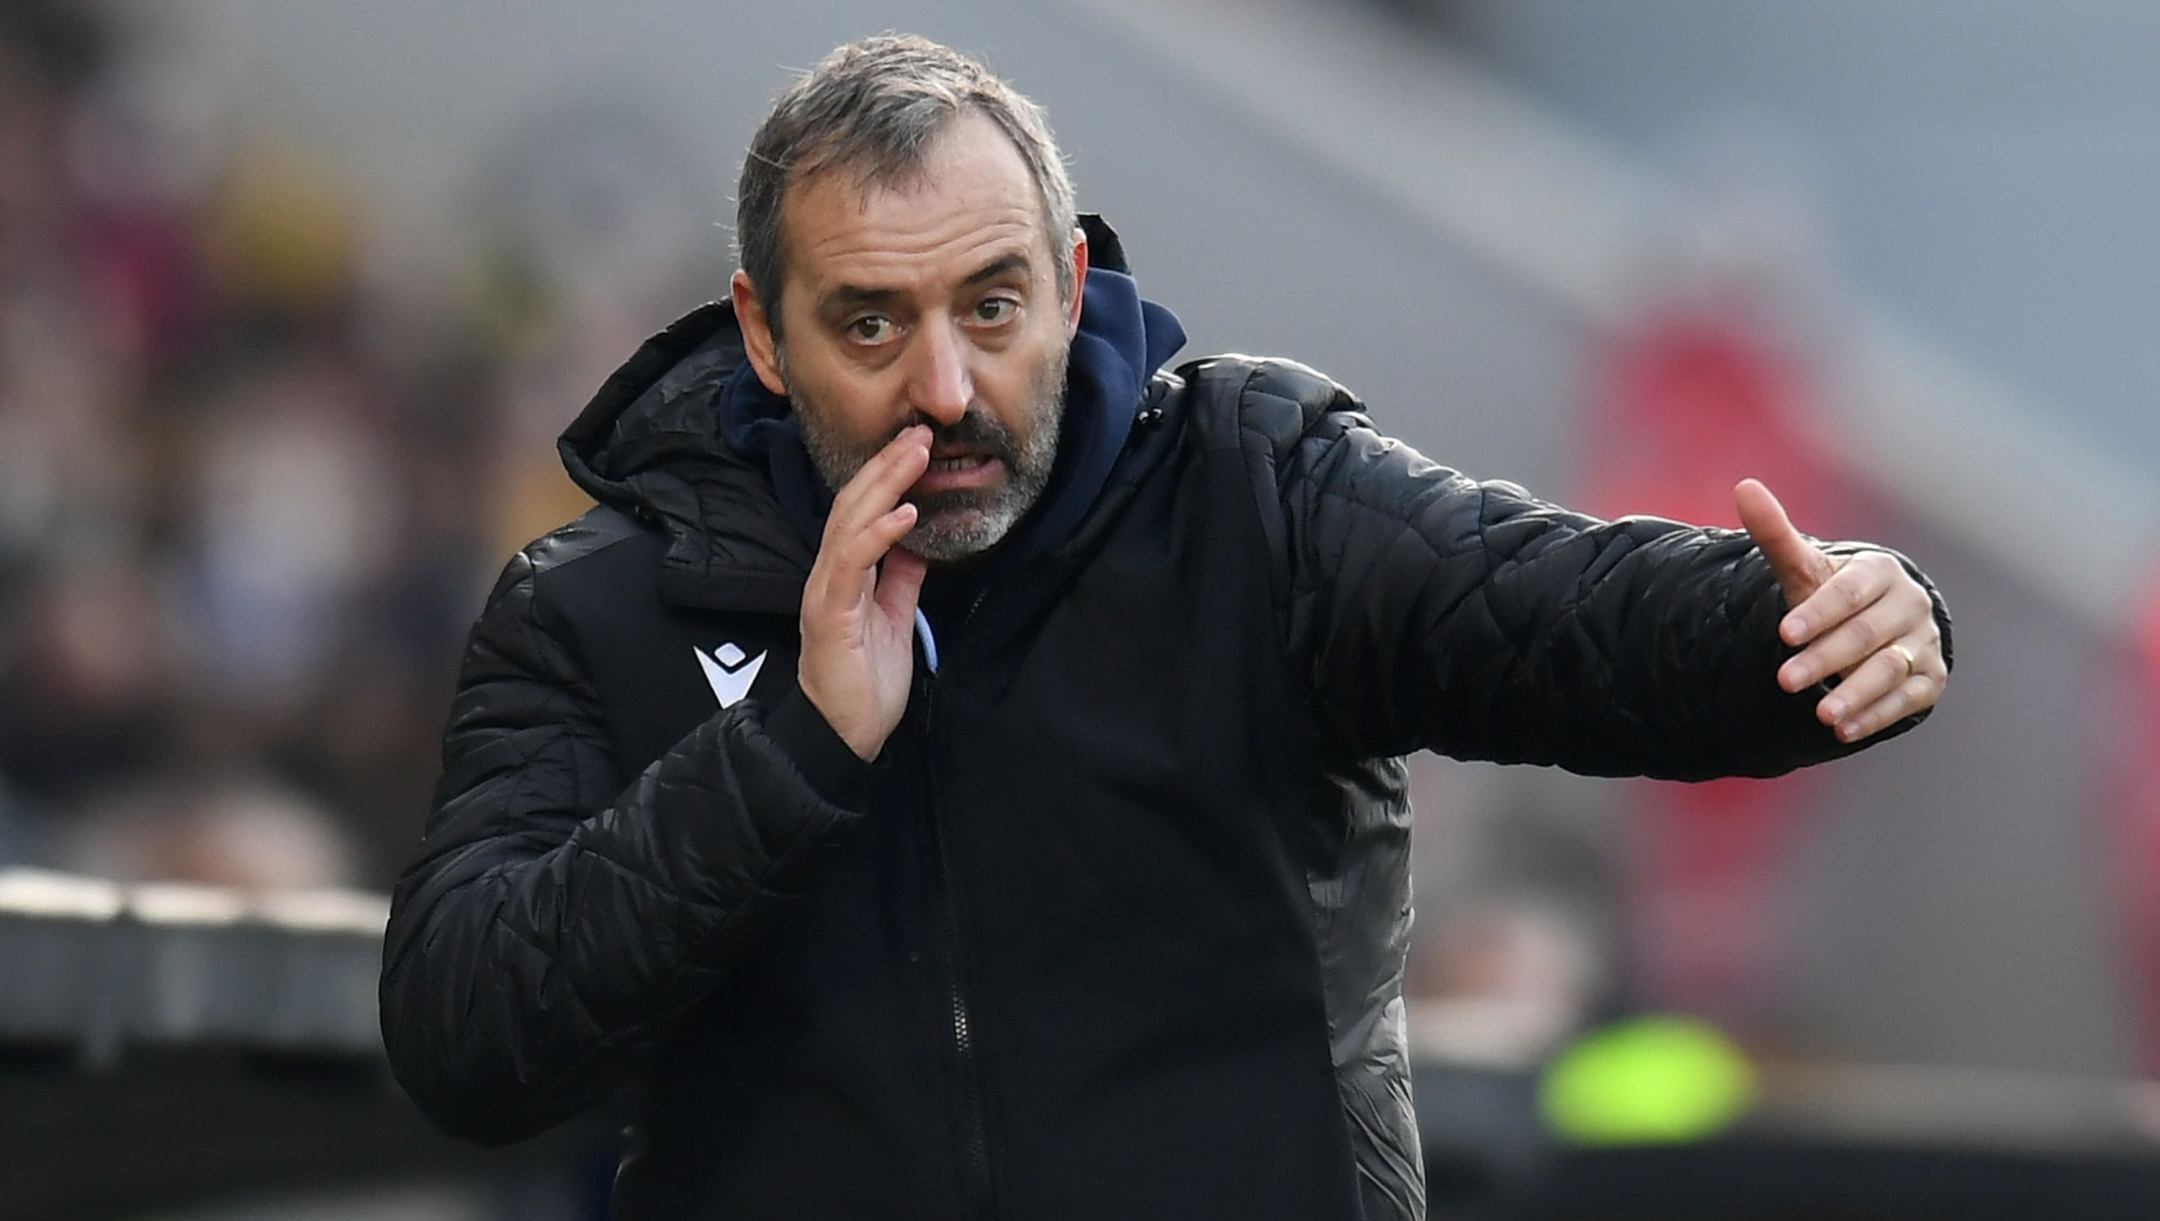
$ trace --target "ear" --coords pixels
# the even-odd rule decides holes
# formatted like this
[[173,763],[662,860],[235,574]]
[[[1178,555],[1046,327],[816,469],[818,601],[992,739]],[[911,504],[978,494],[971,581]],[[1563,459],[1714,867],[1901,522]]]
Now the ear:
[[776,342],[762,302],[745,271],[736,270],[731,278],[731,297],[735,313],[743,334],[747,357],[761,382],[775,395],[786,396],[787,392],[780,370]]
[[1084,301],[1085,280],[1089,265],[1089,250],[1085,231],[1075,228],[1072,253],[1071,282],[1073,287],[1070,301],[1066,304],[1067,312],[1064,328],[1069,342],[1077,332]]

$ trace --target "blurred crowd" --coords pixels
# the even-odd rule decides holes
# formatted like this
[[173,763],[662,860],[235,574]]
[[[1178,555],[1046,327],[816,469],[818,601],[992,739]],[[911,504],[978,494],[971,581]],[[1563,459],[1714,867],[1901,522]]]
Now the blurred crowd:
[[620,158],[644,155],[603,117],[548,122],[552,142],[475,169],[473,223],[424,276],[380,274],[381,221],[372,200],[341,182],[337,159],[194,93],[183,106],[155,73],[155,31],[75,0],[12,0],[0,9],[0,859],[111,875],[257,886],[385,883],[419,833],[462,633],[512,549],[584,507],[553,458],[552,438],[615,361],[676,304],[720,282],[721,235],[628,200]]

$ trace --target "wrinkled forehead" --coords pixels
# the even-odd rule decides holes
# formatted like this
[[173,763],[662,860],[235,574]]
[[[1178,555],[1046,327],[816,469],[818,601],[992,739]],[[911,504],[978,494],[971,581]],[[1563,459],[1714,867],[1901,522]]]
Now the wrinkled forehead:
[[878,174],[840,164],[827,164],[791,184],[783,201],[781,231],[789,277],[814,292],[836,278],[857,282],[867,278],[889,287],[931,286],[945,274],[963,277],[990,261],[1018,254],[1037,275],[1049,273],[1051,255],[1041,195],[1018,150],[992,120],[965,114],[944,127],[907,169]]

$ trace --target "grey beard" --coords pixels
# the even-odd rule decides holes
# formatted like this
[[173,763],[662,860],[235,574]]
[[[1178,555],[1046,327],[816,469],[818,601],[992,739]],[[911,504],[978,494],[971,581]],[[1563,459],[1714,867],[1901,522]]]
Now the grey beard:
[[[1025,438],[1020,438],[985,412],[972,407],[961,420],[949,426],[934,425],[933,443],[963,444],[987,450],[1004,463],[1008,477],[989,493],[962,491],[906,499],[919,507],[919,521],[899,545],[928,561],[946,563],[961,561],[983,553],[1001,542],[1042,496],[1055,464],[1063,415],[1066,362],[1062,352],[1033,387],[1033,419]],[[794,399],[808,455],[830,488],[840,489],[880,450],[906,427],[927,420],[913,419],[866,450],[858,450],[826,427],[832,417],[818,405]]]
[[924,559],[936,562],[955,562],[983,553],[1002,541],[1039,499],[1047,485],[1055,460],[1063,407],[1063,393],[1057,393],[1048,406],[1047,414],[1019,447],[1002,447],[999,456],[1006,461],[1008,475],[1001,486],[984,498],[973,492],[949,493],[941,496],[909,497],[920,509],[919,522],[899,544]]

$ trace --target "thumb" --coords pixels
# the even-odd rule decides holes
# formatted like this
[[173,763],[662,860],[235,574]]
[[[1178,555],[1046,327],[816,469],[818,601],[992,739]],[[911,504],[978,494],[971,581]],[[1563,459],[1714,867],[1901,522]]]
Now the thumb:
[[1742,524],[1771,565],[1789,608],[1797,606],[1828,580],[1835,568],[1827,556],[1801,535],[1774,494],[1761,481],[1751,478],[1742,480],[1734,489],[1736,507]]
[[920,557],[899,547],[895,547],[886,553],[879,567],[875,599],[881,611],[895,623],[909,623],[912,619],[927,572],[927,562]]

